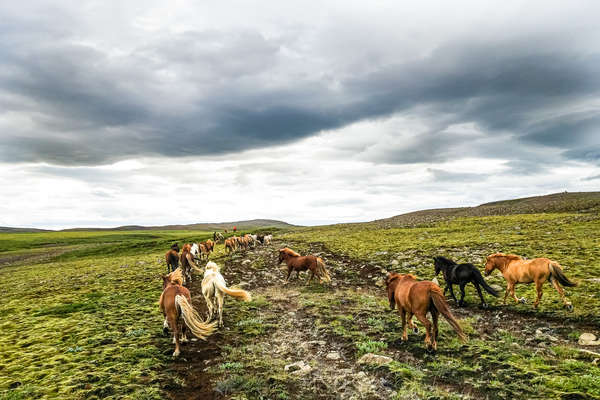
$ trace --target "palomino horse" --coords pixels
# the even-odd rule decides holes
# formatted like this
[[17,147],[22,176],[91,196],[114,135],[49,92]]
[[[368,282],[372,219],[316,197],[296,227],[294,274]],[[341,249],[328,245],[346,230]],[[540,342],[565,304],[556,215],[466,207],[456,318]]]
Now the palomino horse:
[[222,316],[223,312],[224,294],[226,294],[244,301],[250,301],[251,297],[250,293],[241,289],[228,289],[223,276],[221,275],[220,270],[216,263],[209,261],[205,268],[204,278],[202,282],[202,292],[205,298],[209,314],[208,319],[210,320],[215,314],[218,314],[218,323],[221,328],[223,324]]
[[514,288],[517,283],[523,283],[528,284],[534,282],[536,286],[537,296],[533,306],[537,309],[542,295],[542,289],[543,283],[549,280],[559,294],[565,306],[570,311],[574,310],[572,304],[566,300],[563,290],[559,284],[570,287],[576,286],[577,284],[568,279],[564,274],[561,266],[556,262],[547,258],[538,258],[526,260],[517,255],[511,254],[496,253],[486,257],[485,274],[490,275],[494,269],[498,269],[502,274],[507,282],[507,287],[504,298],[504,305],[509,292],[517,303],[521,302],[525,304],[525,298],[519,299],[516,297]]
[[215,324],[204,322],[192,305],[190,293],[188,289],[182,286],[183,277],[181,273],[181,269],[177,268],[173,273],[163,276],[163,291],[159,300],[159,307],[165,318],[163,329],[165,330],[170,329],[173,333],[173,341],[175,344],[175,350],[172,356],[177,357],[180,353],[180,342],[187,342],[186,331],[188,329],[198,338],[204,340],[213,333]]
[[180,257],[180,261],[185,280],[186,285],[192,282],[191,272],[192,268],[201,273],[204,272],[196,265],[194,261],[194,257],[191,251],[192,245],[190,244],[184,244]]
[[178,268],[179,260],[179,247],[177,243],[176,243],[171,246],[171,247],[169,251],[165,254],[165,258],[167,266],[167,273],[171,273],[171,272],[175,271],[176,268]]
[[320,281],[330,282],[331,279],[329,274],[322,259],[313,255],[303,256],[286,247],[279,250],[279,255],[278,264],[281,264],[284,260],[288,269],[286,280],[286,284],[293,270],[297,273],[296,277],[299,278],[299,272],[302,271],[310,270],[310,276],[307,282],[308,285],[316,274]]
[[[484,300],[480,286],[491,295],[498,297],[499,295],[495,290],[486,283],[480,271],[472,264],[468,263],[458,264],[446,257],[438,256],[433,258],[436,277],[442,270],[446,284],[444,291],[444,296],[448,288],[453,299],[460,307],[464,306],[465,287],[470,281],[474,285],[480,298],[482,307],[487,309],[488,305]],[[461,299],[457,302],[453,289],[453,284],[458,284],[461,292]]]
[[[389,273],[387,277],[386,283],[390,309],[397,307],[402,319],[402,340],[407,341],[407,319],[409,324],[415,330],[412,320],[413,314],[425,326],[426,330],[425,344],[427,348],[437,349],[438,325],[438,318],[441,313],[451,326],[456,332],[461,340],[465,341],[466,337],[457,321],[451,312],[440,287],[431,281],[417,281],[414,275],[408,274]],[[433,324],[427,319],[426,315],[428,311],[431,313]]]

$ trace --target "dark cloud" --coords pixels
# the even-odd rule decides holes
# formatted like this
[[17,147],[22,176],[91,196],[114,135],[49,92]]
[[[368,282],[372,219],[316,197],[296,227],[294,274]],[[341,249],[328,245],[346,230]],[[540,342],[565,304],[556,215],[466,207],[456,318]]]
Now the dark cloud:
[[[532,171],[533,165],[525,165],[524,154],[537,146],[560,148],[567,159],[597,162],[600,157],[597,142],[600,115],[572,108],[595,99],[600,95],[600,55],[591,51],[572,50],[565,41],[535,37],[484,41],[461,39],[440,45],[427,56],[407,61],[377,63],[352,71],[335,67],[344,63],[344,53],[336,54],[337,60],[326,54],[298,53],[298,38],[267,37],[255,31],[190,31],[153,37],[127,53],[118,53],[78,41],[69,30],[54,30],[11,22],[0,31],[0,102],[11,129],[0,139],[0,160],[7,162],[42,162],[65,165],[98,165],[138,156],[189,156],[223,154],[286,143],[359,121],[403,114],[426,120],[426,129],[408,143],[385,147],[369,155],[372,161],[388,163],[442,162],[456,157],[475,156],[511,159],[514,172]],[[476,138],[447,130],[452,124],[474,123],[485,136]],[[10,122],[9,112],[24,116],[30,123]],[[311,69],[312,58],[318,56],[327,70]],[[500,146],[490,147],[501,136],[510,139]],[[438,170],[436,179],[448,179]],[[556,110],[556,115],[548,115],[549,110]]]

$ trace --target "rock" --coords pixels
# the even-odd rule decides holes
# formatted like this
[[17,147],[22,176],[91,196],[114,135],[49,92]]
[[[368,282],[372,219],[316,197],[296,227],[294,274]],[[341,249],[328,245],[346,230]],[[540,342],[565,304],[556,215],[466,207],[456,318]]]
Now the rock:
[[597,338],[594,334],[590,333],[584,333],[580,335],[578,342],[579,345],[584,345],[591,346],[600,345],[600,340],[597,340]]
[[384,287],[385,285],[384,281],[382,279],[379,279],[375,280],[375,285],[378,287]]
[[397,260],[392,260],[391,264],[394,266],[398,266],[399,265],[399,261]]
[[339,353],[340,352],[330,352],[326,355],[326,359],[331,360],[339,360],[341,357]]
[[491,286],[496,292],[500,293],[504,291],[504,287],[503,289],[500,285],[494,284],[490,284],[490,288]]
[[242,261],[241,265],[242,264],[244,266],[251,264],[251,260],[245,259],[247,260]]
[[286,365],[284,368],[284,371],[289,372],[293,375],[298,375],[300,376],[305,375],[311,372],[312,371],[312,367],[304,362],[305,361],[299,361],[294,363]]
[[437,277],[434,277],[432,280],[433,283],[439,286],[440,285],[438,280]]
[[368,353],[364,355],[358,360],[358,364],[369,364],[384,365],[389,363],[393,361],[394,360],[390,357],[384,356],[371,353]]
[[536,339],[541,340],[547,340],[553,342],[558,342],[559,340],[558,338],[547,333],[544,333],[542,329],[540,328],[535,331],[535,335]]

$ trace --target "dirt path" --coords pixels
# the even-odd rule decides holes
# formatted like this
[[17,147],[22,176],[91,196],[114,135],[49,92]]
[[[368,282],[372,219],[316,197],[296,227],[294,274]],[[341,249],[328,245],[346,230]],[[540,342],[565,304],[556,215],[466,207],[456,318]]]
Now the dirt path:
[[[458,394],[466,398],[509,398],[519,392],[527,393],[530,372],[521,370],[502,356],[507,352],[526,358],[533,355],[547,361],[557,359],[556,346],[583,348],[574,341],[573,332],[598,328],[579,322],[564,323],[551,319],[541,319],[533,315],[524,315],[498,307],[484,310],[474,305],[461,309],[452,308],[459,318],[470,321],[470,337],[480,339],[480,344],[441,343],[436,355],[426,352],[422,344],[424,330],[410,336],[408,342],[399,341],[398,316],[387,311],[382,279],[384,271],[378,265],[333,254],[320,244],[310,244],[310,251],[324,258],[333,277],[331,287],[315,284],[305,287],[304,277],[285,285],[285,266],[277,266],[276,250],[279,243],[216,259],[229,285],[239,285],[252,292],[253,303],[241,303],[227,297],[224,315],[224,328],[204,342],[194,341],[185,346],[181,357],[171,363],[162,385],[172,399],[208,399],[243,398],[388,399],[394,397],[399,389],[405,390],[409,398],[436,397],[446,399]],[[395,361],[388,367],[366,366],[357,364],[357,356],[372,348]],[[498,370],[515,375],[515,381],[502,390],[486,388],[486,382],[497,379]],[[204,301],[200,295],[200,276],[190,286],[195,306],[205,313]],[[507,347],[497,348],[499,339]],[[450,368],[453,360],[459,362],[458,366]]]

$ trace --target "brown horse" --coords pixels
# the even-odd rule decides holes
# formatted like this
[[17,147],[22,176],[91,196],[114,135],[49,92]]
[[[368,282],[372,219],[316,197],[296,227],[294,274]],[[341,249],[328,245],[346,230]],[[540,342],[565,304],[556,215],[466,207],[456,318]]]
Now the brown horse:
[[542,295],[542,287],[545,281],[549,280],[559,294],[565,306],[569,311],[573,311],[573,306],[565,297],[564,292],[559,283],[565,286],[572,287],[578,284],[571,281],[564,274],[562,268],[558,263],[547,258],[538,258],[526,260],[517,255],[511,254],[496,253],[489,255],[486,259],[485,274],[490,275],[494,269],[498,269],[502,274],[507,282],[507,287],[504,298],[504,305],[506,301],[509,292],[517,303],[525,303],[525,298],[519,299],[516,297],[514,288],[517,283],[523,283],[528,284],[534,282],[536,286],[537,296],[533,306],[537,309]]
[[165,318],[163,329],[166,330],[170,329],[173,333],[173,341],[175,344],[175,350],[172,356],[177,357],[180,353],[180,342],[187,342],[186,332],[188,328],[197,338],[204,340],[213,333],[215,327],[215,323],[207,323],[202,320],[197,312],[193,307],[189,290],[181,285],[182,278],[181,269],[176,269],[173,273],[163,276],[163,291],[159,300],[159,307]]
[[303,256],[286,247],[279,250],[279,257],[278,264],[281,264],[284,260],[288,269],[286,280],[286,284],[293,270],[297,273],[296,277],[299,278],[299,272],[303,271],[310,270],[311,274],[307,282],[308,285],[316,274],[320,281],[330,282],[331,279],[329,274],[322,259],[313,255]]
[[192,282],[191,272],[192,268],[201,273],[204,272],[195,264],[193,255],[191,251],[192,244],[184,244],[180,257],[180,261],[183,273],[185,277],[185,283],[186,285]]
[[[402,340],[407,341],[407,319],[410,326],[415,330],[412,320],[414,314],[425,327],[426,331],[425,344],[427,348],[437,349],[438,325],[439,314],[443,315],[462,341],[466,341],[466,336],[455,318],[451,312],[441,289],[438,285],[430,281],[417,281],[414,275],[408,274],[389,273],[387,277],[386,283],[390,309],[397,307],[402,319]],[[426,317],[427,312],[431,313],[433,324]]]
[[172,245],[170,250],[165,254],[165,258],[167,266],[167,274],[171,272],[175,271],[176,268],[178,268],[179,260],[179,247],[177,243],[176,243]]
[[230,253],[234,251],[235,251],[236,245],[235,241],[233,238],[229,238],[224,240],[225,252],[229,254]]

